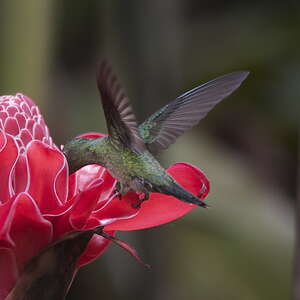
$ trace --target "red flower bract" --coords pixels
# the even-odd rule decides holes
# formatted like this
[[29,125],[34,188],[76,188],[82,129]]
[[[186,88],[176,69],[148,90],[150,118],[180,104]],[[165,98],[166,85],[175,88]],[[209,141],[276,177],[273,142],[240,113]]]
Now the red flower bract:
[[[89,165],[69,176],[67,163],[63,154],[53,142],[38,108],[31,99],[21,94],[14,96],[0,96],[0,275],[0,299],[4,299],[14,285],[26,263],[46,247],[68,232],[89,230],[98,226],[103,226],[106,233],[113,235],[116,230],[134,230],[156,226],[177,219],[192,209],[194,205],[184,203],[170,196],[154,193],[138,209],[133,205],[138,199],[138,195],[131,192],[126,195],[120,200],[114,193],[114,188],[116,181],[104,168],[96,165]],[[182,185],[188,190],[204,199],[209,191],[209,183],[205,175],[198,169],[188,164],[178,163],[169,168],[168,172]],[[102,253],[111,242],[98,235],[94,235],[84,252],[77,262],[78,267],[90,262]],[[88,133],[85,137],[94,138],[102,135],[97,133]]]

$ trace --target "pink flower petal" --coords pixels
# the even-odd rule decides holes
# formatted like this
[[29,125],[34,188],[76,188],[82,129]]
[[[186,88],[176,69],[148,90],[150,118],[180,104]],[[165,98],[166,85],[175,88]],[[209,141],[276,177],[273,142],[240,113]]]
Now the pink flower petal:
[[12,217],[8,217],[10,214],[10,216],[14,215],[15,208],[14,203],[15,198],[13,198],[6,202],[4,204],[0,206],[0,248],[13,248],[15,245],[14,241],[11,238],[10,233],[10,229],[12,221]]
[[32,117],[30,109],[27,103],[26,102],[22,102],[20,106],[21,106],[22,111],[27,115],[25,116]]
[[25,129],[21,129],[20,134],[20,138],[22,141],[25,147],[33,138],[31,134],[28,129],[24,128]]
[[14,251],[16,257],[18,268],[21,271],[25,263],[29,261],[34,256],[42,249],[48,245],[52,238],[52,226],[50,222],[43,218],[34,200],[28,195],[22,192],[14,201],[14,207],[6,217],[12,220],[10,228],[10,235],[15,244]]
[[[130,219],[117,221],[105,227],[108,230],[134,230],[147,228],[160,225],[177,219],[184,215],[196,206],[181,201],[171,196],[163,195],[165,194],[152,193],[149,200],[143,202],[137,216]],[[209,190],[209,183],[204,173],[192,165],[185,163],[178,163],[173,165],[167,170],[181,185],[192,193],[196,195],[200,193],[204,186],[206,187],[206,191],[202,198],[206,196]]]
[[91,185],[92,185],[94,180],[98,181],[103,175],[106,171],[106,169],[98,165],[87,165],[71,175],[72,184],[76,186],[73,187],[75,195],[86,189]]
[[54,188],[55,186],[55,192],[60,202],[64,203],[67,201],[68,195],[68,170],[67,163],[65,159],[63,159],[63,163],[62,167],[60,171],[55,179],[55,183]]
[[7,108],[7,112],[9,116],[14,117],[18,112],[18,108],[15,106],[10,106]]
[[33,136],[33,129],[35,122],[33,119],[28,119],[26,123],[26,128]]
[[39,140],[43,141],[42,140],[45,135],[44,129],[40,124],[36,123],[35,123],[33,127],[33,135],[35,139]]
[[65,211],[60,214],[59,214],[52,216],[46,216],[46,218],[50,220],[53,226],[53,239],[54,241],[58,239],[65,234],[75,230],[74,229],[70,222],[70,218],[69,218],[72,206],[69,206],[70,209]]
[[84,191],[77,196],[77,200],[75,204],[72,209],[70,216],[70,222],[72,225],[74,229],[79,230],[83,228],[92,212],[95,208],[100,197],[102,192],[101,187],[101,186],[103,182],[100,178],[93,186],[85,191]]
[[[138,214],[139,208],[134,208],[134,204],[138,202],[139,198],[137,194],[132,192],[125,194],[120,201],[118,196],[112,198],[108,203],[98,210],[94,212],[89,219],[86,228],[92,228],[98,226],[102,226],[110,224],[115,222],[118,220],[133,218]],[[110,230],[112,229],[107,229]]]
[[20,129],[18,123],[16,119],[12,117],[9,117],[5,120],[4,125],[5,132],[14,136],[17,136],[19,133]]
[[6,202],[9,198],[9,197],[13,196],[12,183],[13,166],[15,165],[18,155],[18,148],[15,142],[12,137],[3,133],[3,131],[0,131],[0,143],[1,147],[0,152],[0,162],[1,160],[0,176],[1,180],[0,185],[0,203]]
[[21,93],[18,93],[17,92],[16,97],[26,102],[21,102],[28,105],[29,111],[31,107],[34,106],[35,106],[35,104],[32,99],[31,99],[25,95]]
[[[102,175],[101,178],[103,181],[101,188],[102,190],[101,196],[103,200],[108,200],[114,192],[115,190],[116,181],[114,177],[112,177],[110,173],[104,168],[105,170]],[[100,206],[97,207],[100,208]]]
[[26,191],[28,187],[29,182],[29,178],[27,161],[27,157],[23,154],[22,153],[19,157],[15,166],[14,174],[13,187],[16,194]]
[[20,128],[21,129],[25,127],[26,123],[26,119],[23,113],[17,113],[15,116],[16,119]]
[[59,206],[63,204],[64,199],[60,199],[55,187],[57,178],[58,178],[61,172],[64,172],[64,168],[66,167],[65,158],[62,153],[49,147],[45,145],[39,141],[32,141],[29,145],[27,152],[29,172],[30,176],[30,180],[29,193],[36,202],[40,209],[42,213],[48,213],[55,209]]
[[8,118],[8,113],[5,111],[0,111],[0,120],[4,121],[3,122],[4,124],[5,119]]

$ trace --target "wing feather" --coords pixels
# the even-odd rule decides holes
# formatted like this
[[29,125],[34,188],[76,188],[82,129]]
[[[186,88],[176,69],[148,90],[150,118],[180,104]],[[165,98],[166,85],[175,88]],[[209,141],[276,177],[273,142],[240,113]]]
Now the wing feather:
[[140,135],[143,139],[147,148],[152,154],[156,154],[162,150],[166,149],[171,144],[175,142],[176,138],[184,133],[188,129],[197,124],[215,105],[235,91],[248,76],[249,72],[241,71],[243,72],[236,72],[224,75],[197,87],[181,95],[148,118],[148,119],[139,126]]

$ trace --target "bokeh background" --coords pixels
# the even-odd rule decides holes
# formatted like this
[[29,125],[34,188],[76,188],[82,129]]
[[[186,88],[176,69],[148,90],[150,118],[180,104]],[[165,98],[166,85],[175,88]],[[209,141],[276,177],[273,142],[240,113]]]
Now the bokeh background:
[[69,139],[83,132],[106,130],[95,82],[96,65],[101,57],[108,57],[125,85],[140,121],[184,91],[222,74],[238,70],[251,70],[250,76],[236,93],[217,106],[202,123],[191,130],[160,157],[164,167],[176,161],[186,161],[201,167],[211,180],[212,191],[206,201],[213,207],[209,210],[197,209],[180,220],[161,227],[137,232],[119,233],[119,237],[133,244],[144,260],[152,266],[151,270],[144,268],[123,251],[113,246],[98,260],[80,271],[66,299],[112,299],[177,300],[181,299],[240,300],[288,299],[291,293],[294,211],[296,192],[297,119],[299,115],[300,73],[300,2],[295,0],[278,1],[196,0],[132,1],[88,0],[84,1],[50,0],[0,0],[0,94],[26,93],[39,104],[57,144],[63,144]]

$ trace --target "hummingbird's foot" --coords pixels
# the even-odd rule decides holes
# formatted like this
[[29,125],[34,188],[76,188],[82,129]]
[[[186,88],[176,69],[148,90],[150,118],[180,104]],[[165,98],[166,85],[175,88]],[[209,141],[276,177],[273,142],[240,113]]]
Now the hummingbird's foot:
[[149,199],[150,195],[151,194],[147,191],[144,191],[143,194],[140,195],[142,196],[136,203],[132,204],[133,209],[134,208],[140,208],[141,204],[145,201]]
[[121,187],[121,183],[118,181],[115,186],[114,194],[118,194],[117,195],[119,198],[119,200],[122,200]]

